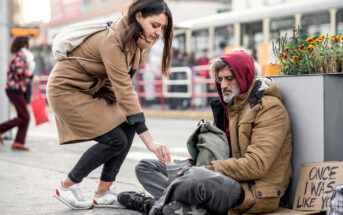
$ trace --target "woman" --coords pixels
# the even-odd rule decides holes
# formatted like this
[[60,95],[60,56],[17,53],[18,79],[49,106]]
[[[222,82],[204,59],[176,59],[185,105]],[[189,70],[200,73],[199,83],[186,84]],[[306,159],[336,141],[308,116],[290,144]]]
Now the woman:
[[33,60],[33,54],[29,50],[29,38],[26,36],[19,36],[14,39],[10,48],[11,54],[9,65],[7,73],[6,93],[11,103],[15,106],[17,113],[17,117],[1,124],[0,125],[0,143],[4,144],[1,137],[2,133],[3,133],[17,126],[18,126],[17,134],[14,143],[12,144],[12,148],[22,150],[29,150],[29,148],[24,145],[30,117],[26,103],[26,100],[24,94],[28,91],[27,86],[32,78],[35,83],[39,82],[39,77],[33,76],[32,72],[34,69],[35,64]]
[[[115,207],[117,202],[116,193],[112,185],[121,166],[131,146],[135,132],[151,152],[155,153],[158,159],[164,163],[169,162],[170,154],[166,146],[155,143],[146,126],[144,117],[136,94],[132,85],[132,77],[138,68],[143,51],[146,51],[163,34],[164,46],[161,71],[166,77],[171,58],[171,44],[173,33],[172,15],[166,3],[162,0],[135,0],[129,6],[123,17],[110,25],[111,30],[105,30],[94,34],[89,37],[78,47],[67,55],[70,56],[82,57],[82,60],[63,60],[58,62],[48,80],[47,92],[49,103],[55,114],[60,144],[74,143],[94,139],[97,143],[86,151],[75,166],[69,173],[67,177],[56,190],[56,198],[73,209],[88,209],[94,206],[103,207]],[[78,185],[88,174],[104,163],[99,184],[92,203],[85,200]]]

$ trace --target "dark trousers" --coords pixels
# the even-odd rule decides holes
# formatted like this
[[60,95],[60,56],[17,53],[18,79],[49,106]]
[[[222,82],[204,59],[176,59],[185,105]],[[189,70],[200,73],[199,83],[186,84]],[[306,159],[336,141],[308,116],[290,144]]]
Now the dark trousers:
[[115,181],[116,176],[126,156],[129,151],[132,144],[135,133],[134,129],[126,123],[124,123],[109,132],[94,139],[98,143],[88,149],[82,156],[78,162],[68,175],[71,180],[76,183],[80,183],[89,173],[98,167],[103,164],[103,168],[100,180],[103,181],[109,181],[107,182]]
[[166,169],[166,165],[156,160],[148,159],[143,159],[136,167],[136,175],[139,181],[145,189],[157,199],[150,214],[160,214],[163,207],[165,205],[172,201],[180,201],[188,205],[198,205],[206,209],[213,214],[227,214],[228,210],[241,204],[241,203],[244,198],[244,192],[239,182],[229,177],[223,175],[214,171],[209,170],[202,167],[192,167],[184,173],[184,175],[174,180],[171,184],[169,183]]
[[30,117],[25,98],[23,93],[17,92],[6,92],[7,95],[11,103],[15,106],[17,113],[17,117],[8,121],[4,123],[0,124],[0,132],[3,133],[17,126],[18,126],[18,128],[15,140],[16,143],[24,144],[29,123]]

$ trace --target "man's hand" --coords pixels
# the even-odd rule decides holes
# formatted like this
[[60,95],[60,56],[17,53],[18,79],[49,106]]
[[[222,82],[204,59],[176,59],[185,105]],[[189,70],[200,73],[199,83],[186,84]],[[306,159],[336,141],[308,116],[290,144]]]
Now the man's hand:
[[170,153],[166,145],[163,145],[157,144],[153,142],[148,145],[147,146],[148,150],[149,150],[154,153],[157,157],[159,161],[165,164],[170,162]]
[[[186,159],[192,166],[195,166],[196,163],[193,158],[190,158]],[[183,160],[175,159],[172,161],[175,163],[182,161]]]

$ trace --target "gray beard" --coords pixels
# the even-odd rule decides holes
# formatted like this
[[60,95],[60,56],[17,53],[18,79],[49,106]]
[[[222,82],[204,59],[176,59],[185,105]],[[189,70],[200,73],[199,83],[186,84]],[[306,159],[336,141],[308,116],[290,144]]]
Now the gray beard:
[[237,91],[233,90],[232,92],[232,95],[230,96],[224,94],[223,92],[222,96],[223,94],[223,101],[227,104],[231,104],[236,96],[240,94],[240,89],[236,90]]

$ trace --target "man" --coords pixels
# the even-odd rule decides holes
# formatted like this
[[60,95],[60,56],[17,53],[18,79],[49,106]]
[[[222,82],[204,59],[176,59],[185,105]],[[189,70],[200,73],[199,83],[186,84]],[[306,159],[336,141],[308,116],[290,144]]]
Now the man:
[[226,52],[225,49],[227,46],[226,41],[221,41],[219,44],[219,49],[216,50],[213,56],[215,58],[225,55]]
[[285,193],[291,178],[291,129],[289,116],[281,101],[281,91],[272,80],[267,78],[254,80],[254,63],[252,57],[243,51],[238,51],[223,56],[213,61],[210,67],[211,75],[215,78],[220,100],[211,104],[216,126],[225,132],[228,138],[232,157],[226,160],[214,160],[206,168],[192,167],[169,185],[167,179],[166,166],[154,160],[143,160],[136,166],[136,174],[143,187],[153,195],[158,201],[133,192],[124,192],[118,195],[118,201],[128,208],[139,209],[143,212],[153,214],[185,214],[197,212],[202,215],[201,209],[206,209],[209,213],[216,214],[265,213],[274,211],[278,208],[280,199]]

